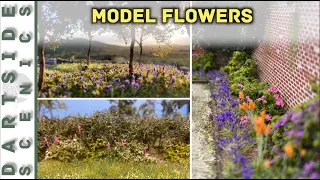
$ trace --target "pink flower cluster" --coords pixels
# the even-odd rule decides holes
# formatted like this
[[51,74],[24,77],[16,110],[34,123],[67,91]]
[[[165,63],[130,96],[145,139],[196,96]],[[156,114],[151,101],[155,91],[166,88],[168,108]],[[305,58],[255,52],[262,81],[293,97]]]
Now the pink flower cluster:
[[122,146],[125,146],[126,144],[126,140],[122,140]]
[[272,85],[268,90],[269,92],[278,93],[280,91],[275,87],[277,86]]
[[250,103],[252,101],[249,96],[246,96],[247,101]]
[[110,143],[108,141],[107,145],[107,149],[110,149]]
[[148,147],[146,145],[143,150],[144,154],[145,155],[146,155]]
[[244,123],[248,123],[249,121],[249,120],[248,116],[242,116],[240,119],[240,121]]
[[269,92],[274,93],[275,93],[274,96],[275,100],[276,98],[276,103],[274,103],[278,106],[279,106],[283,107],[284,105],[284,103],[280,96],[279,91],[276,87],[277,86],[272,85],[268,90]]
[[273,118],[269,115],[266,115],[265,118],[268,122],[269,121]]
[[48,147],[49,147],[49,143],[47,138],[45,136],[44,140],[45,138],[45,142]]
[[78,133],[81,134],[81,126],[82,125],[78,124]]
[[59,140],[58,136],[54,136],[55,143],[58,144],[59,144]]
[[263,96],[257,99],[258,102],[262,101],[264,104],[268,102],[264,99],[266,97]]
[[274,103],[278,106],[279,106],[283,107],[284,105],[284,103],[279,94],[274,94],[274,98],[276,99],[276,103]]
[[242,88],[242,91],[245,91],[245,89],[244,85],[240,84],[237,85]]

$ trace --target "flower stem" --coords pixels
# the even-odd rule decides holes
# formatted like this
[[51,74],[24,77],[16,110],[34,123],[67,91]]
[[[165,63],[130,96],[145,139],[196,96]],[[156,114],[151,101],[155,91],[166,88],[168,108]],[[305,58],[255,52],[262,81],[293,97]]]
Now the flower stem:
[[259,135],[257,136],[258,148],[258,164],[261,164],[263,161],[263,135]]

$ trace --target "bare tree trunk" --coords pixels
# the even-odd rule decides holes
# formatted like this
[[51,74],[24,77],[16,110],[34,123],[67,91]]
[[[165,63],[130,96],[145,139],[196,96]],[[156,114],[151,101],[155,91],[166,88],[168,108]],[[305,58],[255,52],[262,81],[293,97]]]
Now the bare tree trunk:
[[38,50],[39,61],[40,69],[38,83],[38,88],[39,94],[43,88],[44,84],[44,77],[45,63],[44,46],[44,31],[43,33],[39,32],[40,36]]
[[129,76],[130,82],[132,81],[133,69],[133,60],[134,52],[135,36],[135,27],[134,29],[133,25],[131,25],[131,38],[130,53],[129,69]]
[[139,43],[140,49],[139,62],[139,64],[141,64],[142,54],[143,50],[142,45],[142,41],[140,41],[140,45]]
[[140,49],[139,62],[139,66],[141,64],[142,52],[143,52],[142,45],[143,29],[141,32],[140,39],[140,44],[139,42]]
[[90,35],[88,31],[89,36],[88,34],[89,38],[89,46],[87,56],[87,66],[91,65],[90,64],[90,60],[91,48],[92,38],[91,33]]

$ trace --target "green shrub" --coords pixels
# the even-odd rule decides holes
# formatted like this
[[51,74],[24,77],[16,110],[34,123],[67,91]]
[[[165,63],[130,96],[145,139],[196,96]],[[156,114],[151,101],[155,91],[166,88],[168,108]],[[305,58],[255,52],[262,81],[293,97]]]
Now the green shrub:
[[81,144],[78,139],[74,139],[70,140],[69,139],[67,140],[60,140],[58,145],[54,144],[50,145],[45,155],[45,160],[57,160],[65,162],[69,162],[73,160],[80,160],[86,158],[86,150]]
[[[138,120],[135,116],[127,117],[126,118],[121,114],[117,112],[98,112],[91,117],[84,118],[82,117],[68,117],[61,119],[56,118],[44,120],[40,120],[38,124],[38,132],[39,152],[38,150],[39,161],[43,160],[48,149],[44,139],[47,138],[49,142],[49,147],[54,146],[54,136],[58,136],[62,143],[66,139],[74,139],[76,134],[77,142],[81,144],[82,147],[86,149],[85,155],[91,158],[120,157],[116,150],[110,152],[106,151],[106,145],[109,141],[111,148],[116,147],[120,149],[121,145],[115,145],[125,138],[127,142],[127,146],[131,148],[130,153],[137,154],[136,150],[143,152],[144,145],[151,147],[158,143],[161,149],[170,144],[189,143],[189,134],[190,122],[182,117],[168,118],[158,118],[148,117],[143,120]],[[81,127],[81,133],[79,134],[77,127],[79,124]],[[73,149],[69,152],[73,153]],[[70,157],[71,160],[74,157]]]
[[206,52],[206,53],[198,58],[192,62],[192,65],[193,69],[198,70],[202,69],[201,68],[206,72],[208,72],[210,70],[215,68],[216,66],[214,62],[214,54],[211,52]]
[[[263,84],[259,84],[256,80],[257,76],[256,66],[251,58],[246,52],[236,51],[235,51],[232,56],[228,63],[225,67],[221,68],[221,71],[227,73],[229,77],[229,81],[231,88],[231,92],[235,95],[239,93],[239,89],[237,88],[238,84],[242,84],[244,85],[251,86],[258,85],[258,87],[260,86],[264,86]],[[251,85],[251,83],[255,84]]]
[[190,145],[180,144],[172,144],[165,148],[165,158],[172,161],[178,162],[182,162],[187,158],[189,158],[190,152]]

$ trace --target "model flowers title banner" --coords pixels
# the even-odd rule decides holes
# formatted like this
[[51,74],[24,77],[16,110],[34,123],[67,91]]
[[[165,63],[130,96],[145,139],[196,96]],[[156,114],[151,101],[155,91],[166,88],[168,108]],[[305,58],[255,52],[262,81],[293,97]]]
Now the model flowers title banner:
[[[191,8],[186,10],[182,14],[178,8],[174,9],[166,8],[162,8],[161,23],[167,23],[172,19],[174,23],[190,23],[190,24],[199,22],[202,23],[219,23],[223,24],[232,23],[251,23],[253,20],[253,13],[252,9],[248,8],[239,9],[233,8],[210,8],[212,9],[204,8]],[[92,23],[108,23],[112,24],[117,23],[157,23],[158,19],[152,16],[151,10],[147,8],[131,9],[117,9],[113,8],[109,9],[102,9],[92,8]]]

